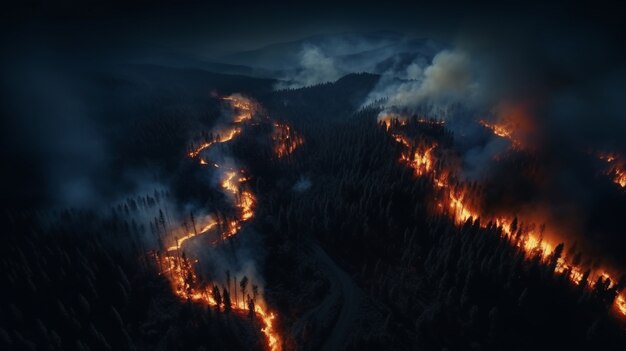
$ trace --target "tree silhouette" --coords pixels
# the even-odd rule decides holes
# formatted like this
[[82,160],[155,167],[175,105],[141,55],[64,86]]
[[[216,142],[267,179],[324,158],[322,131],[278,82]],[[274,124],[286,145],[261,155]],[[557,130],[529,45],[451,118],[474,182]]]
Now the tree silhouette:
[[241,291],[242,297],[242,301],[246,301],[245,299],[247,286],[248,284],[248,280],[247,276],[245,276],[241,279],[240,284]]
[[223,297],[224,311],[227,315],[230,315],[230,313],[232,310],[232,305],[229,292],[228,291],[224,286],[222,296]]
[[216,308],[219,314],[220,310],[220,307],[222,303],[222,296],[220,293],[220,291],[217,285],[214,285],[212,291],[212,295],[214,300],[216,304]]

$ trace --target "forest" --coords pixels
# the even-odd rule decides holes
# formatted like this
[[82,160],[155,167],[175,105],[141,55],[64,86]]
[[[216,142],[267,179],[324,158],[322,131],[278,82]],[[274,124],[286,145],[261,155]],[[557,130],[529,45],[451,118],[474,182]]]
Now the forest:
[[626,350],[626,68],[623,11],[618,3],[555,1],[494,2],[440,1],[423,2],[130,0],[119,1],[37,0],[6,3],[3,7],[0,35],[0,152],[3,162],[0,185],[0,291],[0,351],[24,350],[101,351],[326,351],[403,350],[445,351]]
[[[447,171],[461,160],[457,135],[435,116],[414,114],[405,120],[380,121],[381,106],[360,106],[381,77],[373,73],[349,74],[334,82],[276,91],[268,80],[152,66],[124,66],[113,73],[90,76],[115,101],[105,111],[123,116],[112,133],[117,157],[108,177],[122,179],[123,170],[131,166],[149,165],[155,174],[144,177],[151,187],[142,192],[127,194],[96,208],[17,209],[4,212],[0,263],[5,283],[0,326],[2,350],[260,350],[375,349],[398,350],[622,350],[626,348],[626,319],[617,306],[626,285],[626,275],[596,275],[594,260],[570,241],[542,247],[543,237],[531,248],[526,244],[537,228],[516,217],[510,222],[499,222],[489,216],[463,216],[436,207],[462,191],[478,199],[486,198],[488,186]],[[533,160],[527,153],[513,150],[506,157],[514,167],[524,168]],[[222,170],[232,165],[234,174]]]

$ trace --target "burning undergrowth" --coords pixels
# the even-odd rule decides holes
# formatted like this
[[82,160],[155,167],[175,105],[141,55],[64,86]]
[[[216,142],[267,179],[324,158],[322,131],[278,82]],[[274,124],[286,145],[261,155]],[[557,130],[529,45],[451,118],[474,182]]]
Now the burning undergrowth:
[[606,162],[607,166],[606,170],[604,172],[616,185],[622,188],[626,188],[626,162],[624,158],[614,153],[608,153],[604,152],[598,154],[598,158],[603,161]]
[[[283,347],[275,324],[276,314],[265,299],[265,282],[262,264],[266,255],[261,234],[249,224],[254,220],[259,204],[252,185],[256,178],[236,155],[234,143],[243,135],[259,141],[252,144],[278,162],[289,158],[304,142],[303,137],[285,122],[272,120],[255,100],[236,94],[219,98],[223,105],[222,116],[212,129],[198,133],[199,137],[181,157],[180,168],[165,182],[154,182],[142,185],[144,190],[101,210],[66,210],[57,215],[42,215],[38,220],[53,234],[62,235],[106,231],[105,242],[123,252],[143,252],[139,260],[148,272],[156,272],[154,279],[168,279],[172,294],[183,302],[190,302],[215,310],[218,315],[234,316],[238,319],[252,321],[251,326],[259,332],[260,348],[276,350]],[[254,336],[248,336],[246,343],[254,343]]]
[[[464,185],[455,185],[454,189],[475,183],[482,188],[480,196],[472,196],[473,210],[489,221],[501,217],[520,217],[538,227],[544,223],[548,229],[544,235],[554,242],[578,242],[597,263],[617,268],[626,267],[626,263],[616,248],[626,245],[623,235],[626,225],[614,214],[624,209],[625,199],[619,189],[624,187],[624,163],[618,153],[595,152],[589,157],[588,148],[607,150],[604,144],[580,131],[583,125],[589,125],[595,137],[603,128],[601,123],[592,124],[590,118],[573,117],[568,121],[562,114],[564,88],[536,82],[535,91],[507,90],[493,80],[496,75],[506,75],[510,68],[505,65],[487,66],[474,58],[475,49],[466,42],[455,48],[442,50],[427,63],[422,63],[419,75],[406,80],[383,76],[361,106],[377,106],[380,110],[378,119],[402,147],[401,162],[412,168],[417,177],[433,177],[435,183],[444,184],[449,176]],[[432,130],[425,132],[424,126],[441,126],[439,134],[449,136],[434,142]],[[420,135],[419,141],[411,139],[412,135]],[[614,187],[607,187],[606,180],[613,182]]]
[[[225,209],[219,208],[199,222],[192,216],[177,224],[178,230],[166,230],[168,245],[152,252],[159,271],[170,280],[173,291],[182,299],[201,302],[227,313],[234,312],[258,317],[262,322],[262,331],[265,335],[268,349],[276,350],[281,348],[280,336],[273,326],[275,314],[271,312],[263,297],[263,279],[259,274],[258,265],[262,258],[258,236],[255,245],[246,223],[254,219],[257,202],[256,196],[248,184],[252,177],[230,153],[227,145],[250,129],[264,126],[271,129],[271,148],[278,159],[289,156],[304,142],[303,138],[284,123],[272,121],[256,102],[239,94],[221,98],[229,107],[230,122],[218,125],[209,133],[204,133],[203,139],[193,145],[186,155],[209,174],[210,184],[218,188],[230,206]],[[234,246],[232,240],[236,237],[238,244]],[[241,296],[236,292],[239,285]],[[231,285],[231,273],[234,280]],[[248,289],[249,282],[252,288]]]
[[[444,125],[422,118],[379,118],[382,126],[400,146],[400,162],[413,170],[416,177],[429,179],[436,192],[429,206],[432,212],[444,214],[461,226],[469,219],[480,219],[484,226],[498,226],[511,245],[518,246],[530,256],[537,255],[542,260],[548,262],[563,241],[572,249],[554,263],[557,270],[575,284],[586,285],[594,281],[598,284],[606,284],[606,289],[614,294],[615,311],[626,316],[626,297],[618,295],[626,282],[626,278],[612,260],[599,260],[599,253],[608,251],[594,249],[589,240],[584,240],[581,236],[585,227],[584,221],[572,221],[571,216],[582,213],[581,202],[573,204],[569,200],[576,200],[576,195],[569,198],[560,193],[563,189],[554,189],[559,184],[563,184],[562,176],[557,172],[563,169],[563,162],[548,162],[547,156],[520,149],[521,144],[512,143],[514,151],[490,162],[492,170],[478,182],[465,181],[461,168],[462,150],[455,150],[452,134],[446,134]],[[495,137],[509,138],[513,136],[493,128]],[[615,162],[611,156],[601,156],[607,163]],[[615,171],[611,172],[612,180],[618,184]],[[580,241],[584,245],[576,246]]]

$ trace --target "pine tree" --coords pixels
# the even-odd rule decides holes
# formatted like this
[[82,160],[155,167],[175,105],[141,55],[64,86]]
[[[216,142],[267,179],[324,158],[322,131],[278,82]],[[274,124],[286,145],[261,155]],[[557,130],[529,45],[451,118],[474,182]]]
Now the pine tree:
[[561,257],[564,248],[564,244],[560,242],[560,244],[556,246],[550,257],[550,260],[548,268],[550,274],[554,273],[555,270],[557,266],[558,262]]
[[194,212],[190,212],[190,221],[191,221],[194,234],[195,235],[199,234],[198,233],[196,228],[196,224],[195,219],[193,213]]
[[223,294],[224,312],[228,315],[229,315],[232,309],[232,305],[229,292],[228,291],[224,286],[223,288]]
[[242,297],[242,301],[246,301],[245,299],[248,282],[248,280],[247,276],[245,276],[241,279],[240,284],[241,291]]
[[253,320],[255,312],[255,303],[253,299],[248,295],[247,297],[249,314],[249,318],[252,320]]
[[227,289],[230,290],[230,271],[228,270],[226,270],[225,275],[226,273],[227,283]]
[[214,284],[212,292],[213,298],[216,303],[216,308],[219,314],[220,310],[220,306],[222,303],[222,296],[221,296],[219,288],[215,285]]
[[258,286],[256,285],[252,285],[253,299],[256,304],[256,299],[258,295]]
[[237,306],[237,279],[235,275],[233,278],[234,292],[235,306]]

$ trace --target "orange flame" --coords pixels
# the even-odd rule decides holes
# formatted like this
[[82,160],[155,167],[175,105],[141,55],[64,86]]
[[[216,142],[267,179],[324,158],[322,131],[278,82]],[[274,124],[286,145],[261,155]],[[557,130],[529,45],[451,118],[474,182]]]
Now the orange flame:
[[484,120],[480,120],[479,123],[486,128],[490,129],[494,134],[500,137],[508,139],[513,143],[514,147],[518,148],[521,147],[521,143],[513,137],[514,130],[512,125],[506,124],[490,123]]
[[240,213],[241,221],[246,221],[252,218],[254,214],[253,209],[256,199],[254,195],[249,191],[241,189],[243,183],[249,180],[245,177],[241,176],[240,177],[236,171],[228,171],[225,175],[221,183],[222,188],[236,198],[236,207],[240,209]]
[[432,153],[435,148],[435,145],[428,147],[420,147],[416,148],[413,154],[413,158],[411,159],[405,156],[405,161],[409,162],[410,167],[414,169],[417,176],[421,176],[433,170],[434,161]]
[[231,108],[237,112],[233,119],[233,123],[239,123],[250,120],[257,111],[258,107],[256,103],[250,99],[245,97],[237,94],[223,97],[221,99],[229,102]]
[[408,122],[408,117],[406,116],[391,112],[384,112],[380,113],[377,119],[378,123],[382,123],[387,131],[392,125],[392,123],[397,123],[402,126],[406,125]]
[[194,149],[189,152],[188,155],[190,158],[194,158],[198,156],[201,152],[208,148],[217,143],[222,143],[227,142],[231,140],[241,132],[241,128],[234,127],[225,130],[217,134],[214,140],[207,142],[202,143]]
[[298,147],[304,143],[304,139],[299,135],[292,130],[288,125],[277,122],[274,122],[274,130],[272,135],[272,139],[274,142],[274,151],[275,155],[279,158],[292,154]]
[[[161,274],[167,274],[176,295],[183,300],[190,300],[198,302],[202,302],[212,307],[218,306],[211,293],[213,284],[210,284],[203,288],[194,288],[195,284],[198,280],[197,274],[194,269],[194,264],[198,262],[173,256],[166,256],[162,258],[164,267]],[[268,311],[263,305],[262,301],[254,302],[254,311],[258,318],[262,319],[264,326],[261,331],[267,338],[268,349],[275,351],[281,350],[280,338],[278,334],[275,330],[274,322],[276,315]],[[235,301],[231,301],[233,310],[241,313],[245,313],[249,311],[249,306],[247,301],[235,298]]]
[[[197,287],[198,277],[194,267],[197,260],[192,261],[177,255],[186,241],[192,238],[206,233],[219,224],[214,218],[209,216],[205,224],[199,232],[186,233],[182,238],[174,237],[174,244],[167,248],[163,257],[156,257],[161,269],[160,274],[166,274],[176,295],[183,299],[203,302],[211,306],[217,306],[217,302],[213,298],[210,287]],[[254,208],[256,201],[254,194],[242,186],[249,180],[243,175],[243,171],[236,171],[231,169],[225,172],[220,183],[222,189],[227,193],[233,196],[238,212],[237,218],[229,220],[225,223],[221,236],[222,240],[237,234],[242,227],[243,222],[250,220],[254,215]],[[254,304],[254,313],[262,320],[264,325],[261,330],[267,339],[268,349],[277,350],[281,349],[280,337],[273,324],[276,315],[268,311],[263,305],[263,300],[258,305],[255,299]],[[222,99],[229,101],[232,108],[238,112],[233,119],[234,125],[250,120],[257,110],[257,105],[250,99],[237,95],[231,95]],[[213,140],[203,143],[187,153],[190,158],[196,158],[203,151],[218,143],[228,142],[240,134],[241,129],[236,126],[222,130]],[[236,298],[231,308],[236,311],[247,312],[250,306],[244,299],[240,300]],[[304,141],[300,138],[295,143],[291,141],[285,152],[291,152]],[[209,164],[206,160],[201,158],[199,162],[203,165]],[[220,168],[219,164],[213,163],[214,168]]]
[[183,246],[184,242],[198,235],[204,234],[214,227],[217,223],[213,218],[209,217],[207,224],[202,227],[200,231],[196,232],[191,232],[180,238],[175,238],[176,243],[173,245],[167,248],[167,251],[174,251],[178,250]]
[[612,181],[617,185],[623,188],[626,188],[626,161],[621,157],[616,154],[612,153],[600,153],[598,157],[602,160],[609,164],[609,168],[604,173],[612,177]]
[[[446,194],[437,204],[437,208],[452,217],[456,225],[462,225],[469,219],[475,219],[482,218],[494,223],[502,229],[502,235],[509,238],[515,234],[512,229],[515,216],[511,216],[496,218],[490,218],[485,213],[481,213],[473,207],[469,190],[459,186],[451,186],[447,180],[450,171],[435,169],[432,151],[436,148],[436,144],[414,147],[412,142],[406,137],[390,130],[393,121],[389,120],[384,125],[394,140],[403,146],[400,161],[413,169],[417,177],[429,176],[437,187]],[[555,246],[544,239],[544,234],[555,234],[557,233],[544,233],[543,228],[539,229],[532,228],[526,231],[523,241],[510,241],[529,255],[539,254],[545,262],[550,258]],[[568,271],[570,281],[576,285],[581,284],[584,273],[584,268],[568,263],[564,258],[559,258],[556,263],[555,272],[563,274]],[[615,303],[616,310],[622,315],[626,317],[626,298],[623,292],[616,296]],[[597,269],[592,271],[589,278],[594,279],[601,276],[605,279],[610,279],[611,283],[610,288],[618,281],[607,272]],[[614,181],[621,186],[626,186],[626,178],[623,185],[621,185],[622,169],[614,167],[611,173],[615,174]],[[613,162],[618,158],[614,155],[600,157],[608,162]],[[505,136],[508,135],[506,131],[497,129],[497,133],[501,133]],[[552,235],[549,237],[562,237],[557,235]],[[412,148],[415,151],[411,154]]]
[[507,139],[511,142],[513,149],[519,150],[528,148],[527,139],[533,134],[536,129],[531,118],[529,116],[529,104],[525,103],[520,103],[504,102],[497,105],[493,110],[497,121],[493,122],[482,120],[477,122],[484,127],[491,130],[494,135]]
[[[384,125],[386,130],[389,130],[392,126],[393,123],[395,123],[399,126],[406,126],[409,122],[410,119],[409,116],[393,112],[384,111],[379,114],[377,118],[378,123]],[[442,120],[433,119],[429,119],[422,117],[413,117],[413,122],[414,120],[417,124],[430,125],[444,125],[446,121]]]

